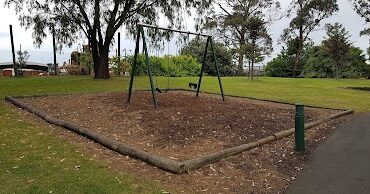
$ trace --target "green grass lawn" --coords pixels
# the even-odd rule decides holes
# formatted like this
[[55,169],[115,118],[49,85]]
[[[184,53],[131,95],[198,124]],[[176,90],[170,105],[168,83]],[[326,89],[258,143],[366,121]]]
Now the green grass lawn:
[[94,92],[118,90],[118,87],[122,89],[122,80],[102,80],[96,81],[86,77],[57,77],[52,78],[0,78],[0,98],[2,99],[0,103],[0,193],[160,193],[160,188],[149,181],[137,181],[130,175],[108,169],[108,165],[103,162],[93,161],[88,157],[79,152],[75,146],[70,144],[67,140],[63,140],[53,136],[47,129],[41,128],[33,124],[25,122],[11,111],[5,104],[3,99],[5,95],[22,95],[55,93]]
[[[132,175],[128,175],[110,170],[105,163],[91,160],[77,152],[77,148],[66,141],[52,136],[47,130],[23,121],[8,108],[3,100],[0,103],[0,192],[7,193],[47,193],[51,192],[56,193],[136,193],[141,192],[148,193],[159,192],[157,186],[149,182],[140,182],[142,188],[134,186]],[[297,79],[263,78],[253,81],[243,77],[229,77],[223,79],[225,94],[245,96],[294,103],[300,102],[304,104],[334,108],[352,109],[359,112],[370,111],[370,92],[343,89],[343,87],[365,86],[370,87],[370,80],[342,80],[320,79]],[[38,77],[34,78],[0,78],[0,99],[7,95],[22,95],[94,92],[126,91],[128,86],[128,78],[115,78],[108,80],[94,80],[89,77]],[[197,78],[170,78],[170,88],[187,88],[188,82],[197,82]],[[202,91],[219,92],[216,78],[210,77],[204,77]],[[149,85],[146,77],[135,78],[134,88],[147,89]],[[157,86],[166,89],[168,78],[157,78]],[[78,170],[74,166],[81,166]]]
[[[344,89],[346,87],[370,87],[370,80],[344,80],[322,79],[299,79],[277,78],[262,77],[257,80],[251,81],[244,77],[227,77],[222,79],[224,88],[226,94],[251,97],[261,99],[273,100],[277,101],[293,103],[302,103],[307,105],[311,105],[331,108],[350,109],[360,112],[365,112],[370,111],[370,92]],[[203,91],[214,92],[219,92],[219,89],[216,78],[206,77],[203,82],[202,89]],[[178,87],[187,88],[187,82],[197,82],[197,78],[170,78],[170,87]],[[158,85],[162,88],[167,88],[167,78],[158,78]],[[147,85],[144,87],[149,87],[147,81],[142,78],[135,83],[141,87],[143,87],[143,80]]]

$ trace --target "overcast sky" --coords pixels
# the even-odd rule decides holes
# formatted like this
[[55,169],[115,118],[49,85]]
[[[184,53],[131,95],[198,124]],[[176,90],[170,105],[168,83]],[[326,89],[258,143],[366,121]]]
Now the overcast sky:
[[[28,50],[30,53],[30,57],[29,61],[47,63],[52,62],[52,41],[50,37],[44,41],[44,44],[39,48],[34,48],[32,37],[32,30],[26,30],[19,26],[18,17],[13,10],[3,7],[4,0],[0,0],[0,62],[11,61],[11,52],[9,32],[9,24],[13,24],[14,37],[16,48],[16,50],[19,50],[19,44],[22,44],[22,50]],[[364,50],[369,47],[369,37],[360,37],[359,33],[365,26],[364,20],[357,15],[353,10],[351,4],[346,0],[338,0],[340,11],[333,16],[327,19],[322,22],[321,29],[311,34],[310,38],[316,43],[320,43],[323,39],[325,35],[325,31],[323,29],[324,23],[333,23],[338,22],[343,24],[345,28],[349,31],[351,36],[350,38],[354,45]],[[289,19],[285,18],[273,24],[270,29],[274,42],[274,52],[270,59],[278,54],[282,46],[278,44],[277,40],[279,39],[282,32],[289,24]],[[72,48],[67,48],[63,49],[63,53],[57,56],[59,64],[65,61],[68,61],[69,57],[71,51],[76,50],[79,44],[83,44],[83,41],[78,40]],[[134,45],[134,41],[122,37],[121,47],[133,50]],[[194,21],[188,18],[187,25],[188,25],[187,30],[194,30]],[[283,11],[287,9],[290,1],[286,0],[282,0],[281,3]],[[175,53],[178,48],[172,46],[170,53]],[[111,55],[114,55],[115,51],[111,51]],[[124,37],[124,33],[122,30],[122,34]]]

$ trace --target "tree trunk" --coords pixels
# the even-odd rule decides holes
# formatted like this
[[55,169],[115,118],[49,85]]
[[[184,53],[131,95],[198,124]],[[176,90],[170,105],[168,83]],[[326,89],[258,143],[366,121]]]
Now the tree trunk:
[[240,76],[243,74],[244,57],[243,53],[240,51],[239,54],[238,62],[238,66],[237,75]]
[[240,46],[239,51],[238,55],[239,53],[238,64],[238,70],[237,74],[238,76],[242,76],[243,75],[244,61],[244,55],[245,51],[244,53],[245,47],[245,40],[244,33],[242,33],[240,39]]
[[[298,46],[297,50],[296,57],[293,70],[293,77],[297,77],[298,70],[300,69],[301,63],[301,58],[304,44],[304,40],[303,23],[304,23],[303,18],[300,18],[299,29],[299,35]],[[299,1],[301,12],[303,9],[303,1]]]
[[110,78],[109,69],[109,63],[108,65],[109,59],[109,43],[108,45],[104,44],[104,45],[99,43],[96,39],[96,36],[93,35],[89,40],[90,47],[92,54],[93,63],[94,79],[106,79]]
[[255,37],[252,41],[253,50],[252,51],[252,59],[251,68],[252,66],[251,73],[251,79],[253,82],[254,76],[254,72],[255,56],[256,44],[256,40]]
[[336,79],[339,79],[339,67],[340,65],[337,59],[336,62]]
[[251,75],[251,72],[250,74],[251,70],[251,62],[252,61],[248,60],[248,77],[252,76]]
[[96,69],[94,69],[94,74],[95,72],[94,78],[97,79],[108,79],[110,78],[109,69],[109,63],[108,65],[109,59],[109,47],[103,46],[102,50],[101,48],[100,51],[100,56],[98,59],[98,61],[94,61],[94,67],[96,67]]
[[107,35],[104,41],[98,42],[96,33],[90,33],[90,36],[88,37],[89,41],[90,48],[92,56],[93,63],[94,79],[108,79],[110,78],[109,69],[109,46],[113,37],[114,36],[109,36]]
[[301,46],[299,46],[297,52],[294,65],[293,73],[293,77],[297,77],[298,69],[300,68],[301,58],[302,53]]
[[293,73],[293,77],[297,77],[298,75],[297,76],[298,71],[300,68],[301,64],[301,60],[303,48],[303,43],[304,45],[303,38],[303,32],[301,33],[300,34],[299,40],[296,57],[294,65]]
[[254,78],[254,65],[255,61],[254,54],[254,50],[253,52],[253,56],[251,64],[251,79],[253,82]]

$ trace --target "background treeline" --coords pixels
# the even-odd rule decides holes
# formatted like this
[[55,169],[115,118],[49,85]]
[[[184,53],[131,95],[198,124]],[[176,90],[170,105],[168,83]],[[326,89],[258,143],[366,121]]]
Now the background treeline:
[[[97,79],[108,79],[111,74],[111,67],[112,63],[109,54],[115,35],[123,25],[129,35],[137,34],[137,25],[139,21],[158,26],[158,21],[168,21],[169,27],[187,26],[185,14],[192,15],[196,22],[195,29],[213,35],[214,39],[222,43],[217,45],[222,49],[215,52],[222,75],[248,75],[252,79],[257,66],[264,65],[266,59],[273,51],[273,38],[270,31],[272,24],[281,19],[288,18],[290,23],[281,33],[281,40],[287,48],[282,51],[279,56],[268,63],[266,70],[267,75],[287,77],[326,77],[347,78],[368,77],[369,68],[365,63],[365,56],[348,41],[348,33],[341,24],[326,25],[327,37],[320,45],[310,45],[310,38],[313,32],[321,29],[321,23],[339,11],[338,0],[290,0],[287,9],[282,9],[280,0],[251,0],[247,1],[233,0],[199,0],[183,1],[177,0],[165,1],[147,0],[144,4],[140,1],[121,1],[107,0],[81,6],[80,1],[71,1],[49,0],[36,3],[32,0],[7,0],[5,4],[9,7],[15,7],[21,23],[27,28],[33,29],[33,35],[35,46],[40,46],[49,33],[55,32],[58,47],[71,46],[82,37],[89,40],[89,49],[91,53],[88,70]],[[152,57],[155,73],[173,76],[191,76],[202,61],[203,45],[192,42],[184,47],[179,54],[193,57],[198,64],[186,57],[163,59]],[[370,0],[348,0],[353,9],[363,18],[366,26],[370,23]],[[148,40],[165,40],[167,33],[158,33],[158,30],[146,33]],[[206,73],[213,76],[215,72],[212,59],[208,57],[206,63]],[[360,36],[370,36],[370,28],[366,27],[360,32]],[[145,74],[145,70],[139,69],[138,74]],[[81,16],[90,16],[94,21]],[[71,14],[70,10],[74,10],[75,14]],[[196,68],[190,70],[187,66]],[[140,68],[144,64],[140,61]],[[185,65],[185,61],[191,64]]]
[[[321,43],[315,46],[310,39],[312,32],[320,29],[321,23],[339,10],[337,0],[318,1],[312,0],[303,1],[295,0],[291,1],[287,17],[291,19],[287,28],[283,30],[280,40],[284,46],[279,55],[270,61],[265,60],[273,51],[273,40],[268,29],[276,21],[282,18],[279,0],[258,0],[249,2],[235,1],[220,1],[217,5],[221,10],[214,12],[212,6],[203,14],[207,16],[199,20],[199,28],[214,36],[214,49],[217,61],[214,61],[212,50],[208,47],[208,53],[204,62],[203,60],[206,44],[205,40],[197,37],[186,43],[176,55],[150,56],[150,61],[154,76],[168,76],[172,77],[193,76],[199,75],[202,63],[205,62],[204,75],[216,76],[215,62],[218,64],[221,76],[238,76],[247,75],[252,79],[255,74],[259,75],[263,73],[267,76],[280,77],[334,78],[370,78],[370,66],[366,63],[368,59],[366,54],[361,49],[356,47],[349,40],[349,32],[339,23],[325,25],[326,35]],[[109,60],[109,72],[118,75],[122,75],[130,72],[133,62],[133,55],[126,59],[115,57]],[[139,55],[135,76],[142,76],[148,74],[144,55]],[[353,2],[355,10],[363,17],[370,15],[367,9],[363,10],[361,6],[370,4],[363,1]],[[81,59],[90,65],[84,69],[91,71],[94,67],[91,53],[88,60],[84,60],[81,54]],[[151,33],[147,31],[148,41],[158,41]],[[370,35],[370,29],[365,29],[360,35]],[[260,71],[260,66],[265,66],[264,71]],[[150,47],[150,49],[166,49],[164,48],[156,48]],[[164,36],[159,40],[165,40]]]
[[[334,63],[325,49],[323,45],[306,45],[304,49],[302,61],[302,68],[298,70],[301,77],[312,78],[332,78],[336,77],[336,68]],[[366,58],[361,49],[356,47],[350,47],[348,53],[346,53],[345,58],[340,70],[339,75],[340,78],[369,78],[370,74],[370,66],[366,62]],[[293,77],[293,66],[295,61],[294,54],[290,54],[289,49],[284,49],[278,56],[271,61],[267,63],[267,66],[265,68],[265,75],[273,77]]]
[[[353,46],[349,39],[348,31],[339,23],[329,24],[325,26],[327,33],[325,38],[320,45],[314,45],[311,43],[304,44],[300,65],[296,73],[299,77],[316,78],[370,78],[370,66],[366,63],[367,59],[366,56],[360,48]],[[266,65],[265,69],[265,73],[267,76],[278,77],[293,77],[294,75],[293,68],[296,61],[297,40],[295,39],[287,42],[287,48],[283,48],[280,54]]]
[[[168,55],[163,56],[150,56],[150,63],[152,67],[152,73],[156,76],[165,76],[176,77],[191,76],[195,76],[200,73],[201,65],[194,57],[187,55],[178,55],[174,56]],[[138,55],[137,62],[137,68],[135,74],[137,76],[147,75],[148,74],[147,70],[146,59],[144,55]],[[132,65],[134,60],[134,56],[129,56],[128,60],[132,67]]]
[[[200,40],[196,38],[191,41],[182,47],[178,55],[150,56],[149,58],[152,69],[154,75],[159,76],[181,77],[188,76],[198,76],[200,72],[205,50],[206,43],[205,40]],[[215,41],[214,47],[216,58],[220,73],[223,76],[229,76],[234,74],[235,70],[233,66],[231,51],[226,48],[224,44]],[[130,72],[134,60],[134,56],[130,55],[127,60],[128,64],[125,63],[125,59],[118,60],[114,58],[110,60],[114,74],[119,75],[123,71]],[[215,66],[215,62],[210,48],[209,47],[207,54],[204,71],[205,75],[217,76],[217,72]],[[147,75],[147,68],[144,54],[139,54],[137,62],[137,68],[135,74],[137,76]]]

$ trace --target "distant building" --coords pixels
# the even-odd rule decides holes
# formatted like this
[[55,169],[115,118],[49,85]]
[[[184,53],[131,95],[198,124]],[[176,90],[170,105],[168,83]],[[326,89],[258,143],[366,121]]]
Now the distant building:
[[[49,72],[50,68],[47,64],[38,63],[32,62],[27,62],[27,64],[26,65],[22,67],[22,75],[25,76],[36,76],[46,74]],[[14,76],[15,74],[13,67],[13,63],[11,62],[3,62],[5,63],[0,63],[0,74],[7,77]]]
[[70,64],[65,67],[68,75],[91,75],[92,71],[92,57],[89,45],[83,45],[83,51],[82,53],[78,51],[73,51],[71,54]]

